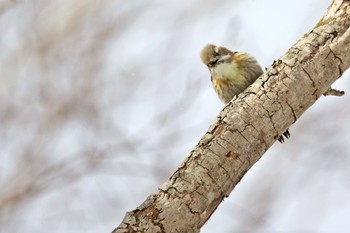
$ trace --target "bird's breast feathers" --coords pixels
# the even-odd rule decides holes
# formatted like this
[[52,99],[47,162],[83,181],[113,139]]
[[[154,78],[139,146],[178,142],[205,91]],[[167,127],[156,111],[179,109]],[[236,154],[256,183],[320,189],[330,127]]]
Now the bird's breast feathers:
[[233,63],[222,63],[217,65],[211,69],[212,79],[213,83],[214,82],[225,84],[232,82],[236,84],[237,85],[243,85],[247,82],[237,66],[237,64]]

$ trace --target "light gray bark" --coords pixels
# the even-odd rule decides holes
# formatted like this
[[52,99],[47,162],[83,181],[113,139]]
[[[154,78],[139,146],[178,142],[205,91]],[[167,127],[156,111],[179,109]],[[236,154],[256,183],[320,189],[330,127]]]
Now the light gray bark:
[[332,83],[337,80],[350,65],[350,1],[335,0],[329,8],[325,15],[311,32],[306,34],[279,59],[246,91],[230,102],[220,113],[216,121],[209,129],[179,169],[161,187],[158,192],[148,197],[145,202],[134,210],[127,213],[123,221],[113,232],[117,233],[126,232],[198,232],[224,198],[228,196],[243,176],[259,159],[285,130],[290,127],[324,92],[331,95],[332,91],[327,91]]

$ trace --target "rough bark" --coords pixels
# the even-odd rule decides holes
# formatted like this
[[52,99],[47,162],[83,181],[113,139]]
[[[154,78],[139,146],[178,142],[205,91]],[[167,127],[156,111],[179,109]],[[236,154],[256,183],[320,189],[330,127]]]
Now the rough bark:
[[259,159],[285,130],[291,126],[319,97],[329,90],[331,84],[339,78],[350,65],[350,0],[334,0],[325,15],[311,32],[306,34],[279,59],[246,91],[230,102],[220,113],[216,121],[209,129],[182,165],[161,187],[158,192],[148,197],[146,201],[134,210],[127,213],[121,224],[113,231],[114,233],[129,232],[198,232],[201,227],[210,217],[222,200],[227,197],[243,176]]

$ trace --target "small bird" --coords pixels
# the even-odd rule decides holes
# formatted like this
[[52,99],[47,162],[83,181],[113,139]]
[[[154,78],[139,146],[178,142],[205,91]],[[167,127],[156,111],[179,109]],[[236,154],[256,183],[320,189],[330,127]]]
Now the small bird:
[[[200,56],[203,63],[208,67],[211,74],[211,79],[213,87],[221,101],[226,104],[231,101],[233,97],[241,93],[251,85],[257,78],[263,74],[263,70],[257,62],[255,58],[244,52],[233,52],[224,47],[208,44],[201,50]],[[283,135],[288,139],[290,135],[288,130],[278,139],[282,144],[284,141]]]

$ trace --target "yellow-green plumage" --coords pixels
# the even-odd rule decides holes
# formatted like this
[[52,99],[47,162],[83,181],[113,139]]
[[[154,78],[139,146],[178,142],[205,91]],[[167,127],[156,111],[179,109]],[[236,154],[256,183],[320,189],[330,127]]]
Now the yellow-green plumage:
[[212,45],[208,45],[201,51],[201,58],[203,63],[207,65],[211,73],[211,78],[214,89],[217,93],[219,97],[224,103],[228,103],[234,96],[239,94],[242,92],[256,80],[263,72],[256,60],[247,53],[233,52],[223,47],[219,47]]

